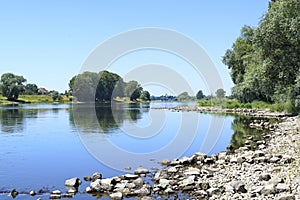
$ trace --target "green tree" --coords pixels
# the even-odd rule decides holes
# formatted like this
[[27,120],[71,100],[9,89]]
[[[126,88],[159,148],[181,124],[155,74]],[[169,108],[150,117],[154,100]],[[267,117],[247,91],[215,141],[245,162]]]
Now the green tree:
[[124,90],[124,93],[126,97],[129,97],[131,101],[134,100],[135,100],[141,96],[141,93],[143,89],[142,88],[138,83],[138,82],[133,80],[126,83]]
[[175,98],[179,101],[187,101],[187,100],[191,99],[191,98],[188,93],[189,92],[183,92],[181,93]]
[[53,91],[52,96],[51,94],[53,101],[60,100],[61,100],[61,96],[59,92],[57,91]]
[[254,100],[259,100],[269,102],[294,102],[297,95],[293,95],[294,88],[297,83],[297,76],[300,66],[300,34],[299,30],[300,18],[300,4],[299,0],[274,0],[269,3],[268,12],[264,15],[257,28],[255,29],[247,27],[242,28],[241,35],[235,42],[232,48],[227,50],[223,58],[223,62],[231,71],[232,80],[236,84],[232,90],[233,96],[243,102],[250,102]]
[[204,98],[205,96],[202,91],[203,90],[199,90],[196,95],[196,99],[199,99],[197,100]]
[[226,91],[221,88],[219,89],[215,92],[217,98],[224,98],[226,93]]
[[32,95],[37,94],[38,94],[38,86],[35,84],[26,84],[24,94]]
[[141,94],[140,98],[145,101],[149,101],[150,99],[150,93],[147,91],[143,91]]
[[17,100],[19,96],[19,94],[23,92],[24,91],[24,87],[23,83],[26,82],[26,79],[22,76],[15,75],[11,73],[6,73],[1,76],[2,91],[2,95],[6,97],[7,97],[8,100]]

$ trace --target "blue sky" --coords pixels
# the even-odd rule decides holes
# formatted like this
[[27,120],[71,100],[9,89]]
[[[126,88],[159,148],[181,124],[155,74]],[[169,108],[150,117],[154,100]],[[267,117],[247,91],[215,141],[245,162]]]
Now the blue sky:
[[[154,27],[170,29],[190,37],[200,45],[211,58],[222,77],[224,88],[228,94],[232,85],[229,72],[221,61],[221,57],[239,35],[241,27],[245,25],[257,26],[263,14],[267,12],[268,0],[200,0],[182,1],[160,0],[146,1],[131,0],[125,1],[93,1],[59,0],[34,1],[0,0],[0,74],[11,72],[25,77],[28,83],[35,83],[40,87],[62,91],[68,89],[68,83],[71,77],[79,73],[82,65],[92,51],[105,40],[122,32],[145,27]],[[124,67],[130,67],[131,61],[135,64],[134,60],[143,57],[136,55],[136,57],[128,54],[128,58],[124,58],[127,63]],[[203,83],[191,78],[191,85],[194,90],[202,89]],[[139,65],[150,63],[153,56],[158,53],[151,53],[147,55],[148,60],[140,59]],[[163,89],[148,87],[154,95],[164,93]],[[124,76],[124,70],[118,70],[117,63],[112,71]],[[176,65],[176,57],[171,63],[175,70],[181,67]],[[169,58],[170,57],[162,55],[155,62]],[[186,70],[187,77],[190,72]],[[207,94],[207,89],[203,89]]]

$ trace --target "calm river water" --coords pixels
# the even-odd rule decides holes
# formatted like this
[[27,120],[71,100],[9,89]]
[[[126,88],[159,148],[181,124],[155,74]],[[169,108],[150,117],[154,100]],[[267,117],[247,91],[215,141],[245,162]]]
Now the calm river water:
[[[33,189],[37,190],[41,189],[48,190],[59,189],[65,192],[64,181],[69,178],[78,177],[83,181],[83,176],[90,176],[96,171],[102,173],[104,177],[110,177],[130,172],[123,169],[130,166],[133,170],[140,165],[147,168],[159,167],[157,162],[164,159],[171,159],[190,156],[196,152],[203,152],[207,154],[211,154],[226,150],[226,146],[230,143],[234,132],[233,128],[241,120],[232,116],[224,116],[198,113],[194,112],[173,112],[169,110],[153,109],[159,107],[171,107],[180,105],[184,103],[168,103],[154,102],[152,103],[122,104],[100,104],[96,106],[86,104],[74,105],[51,105],[43,104],[23,105],[15,107],[0,106],[0,191],[5,192],[15,188],[19,191],[27,192]],[[81,192],[89,184],[84,182],[80,188]],[[22,199],[22,195],[16,198]],[[3,193],[2,197],[8,195]]]

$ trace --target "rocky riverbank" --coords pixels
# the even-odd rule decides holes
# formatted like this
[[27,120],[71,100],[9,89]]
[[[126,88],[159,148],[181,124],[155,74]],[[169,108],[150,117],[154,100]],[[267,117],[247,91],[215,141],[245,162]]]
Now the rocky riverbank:
[[[252,149],[246,144],[238,149],[209,156],[201,153],[197,153],[191,157],[186,157],[172,161],[168,160],[164,160],[159,163],[164,167],[160,170],[152,171],[141,167],[135,170],[133,174],[126,174],[122,176],[107,178],[102,178],[101,173],[96,173],[89,177],[84,177],[82,181],[79,178],[75,178],[66,180],[65,184],[68,190],[64,193],[60,191],[52,191],[50,195],[50,199],[68,198],[74,197],[79,191],[93,195],[97,198],[104,196],[114,199],[130,198],[143,200],[160,198],[173,199],[273,199],[283,200],[296,199],[300,199],[300,121],[299,117],[286,117],[280,116],[281,120],[276,125],[257,120],[253,122],[250,126],[260,129],[267,128],[270,130],[267,134],[262,131],[262,140],[256,141],[249,136],[247,141],[256,142],[257,149]],[[88,188],[78,188],[83,180],[90,182]],[[12,194],[17,194],[17,191],[13,191]],[[31,195],[35,195],[33,191]]]
[[176,112],[190,112],[190,111],[203,113],[230,114],[234,114],[246,116],[257,117],[265,117],[278,118],[295,116],[295,114],[286,113],[282,112],[271,112],[267,109],[247,108],[238,108],[232,109],[217,107],[210,107],[190,106],[178,106],[174,107],[155,107],[152,109],[167,109]]

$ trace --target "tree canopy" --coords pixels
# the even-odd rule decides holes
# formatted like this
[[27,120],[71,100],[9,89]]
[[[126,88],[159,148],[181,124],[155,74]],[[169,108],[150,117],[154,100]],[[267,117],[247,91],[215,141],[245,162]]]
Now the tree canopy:
[[135,100],[141,96],[143,89],[138,82],[133,80],[128,82],[129,83],[124,82],[122,78],[118,74],[112,73],[108,71],[102,71],[98,73],[92,72],[86,72],[77,75],[72,78],[69,83],[70,90],[73,94],[79,101],[86,102],[91,102],[96,101],[101,102],[106,101],[110,101],[117,97],[128,97],[132,100]]
[[8,100],[17,100],[21,92],[22,93],[25,89],[25,87],[23,83],[27,81],[26,80],[23,76],[19,76],[12,73],[6,73],[1,76],[1,81],[2,87],[1,85],[2,91],[2,95],[6,97],[7,97]]
[[255,100],[260,100],[268,102],[284,102],[290,99],[295,104],[299,98],[300,92],[298,87],[300,70],[300,33],[299,29],[300,19],[300,4],[299,0],[277,0],[270,2],[268,12],[264,15],[257,28],[246,26],[242,28],[240,37],[237,38],[232,47],[225,52],[222,61],[231,71],[231,76],[235,85],[232,90],[233,96],[243,102],[251,102]]

